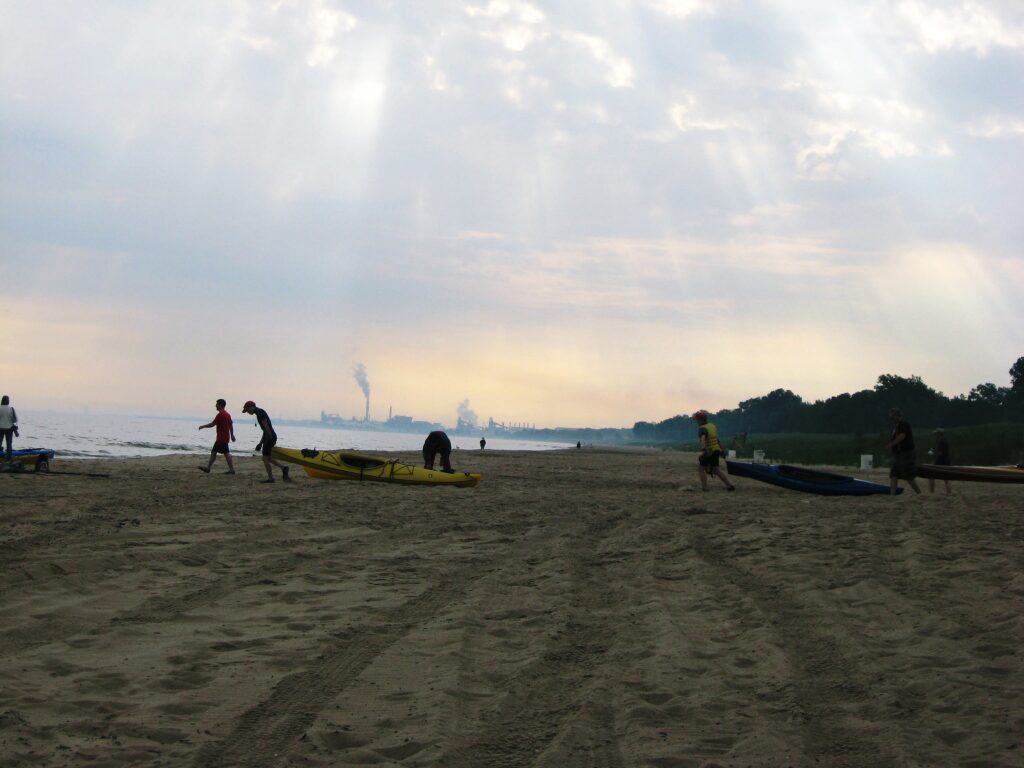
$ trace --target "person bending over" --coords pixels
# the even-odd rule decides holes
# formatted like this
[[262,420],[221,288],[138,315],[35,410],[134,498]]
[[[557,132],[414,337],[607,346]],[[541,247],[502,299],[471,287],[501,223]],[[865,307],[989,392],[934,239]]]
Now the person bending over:
[[452,448],[450,439],[445,432],[438,430],[430,432],[423,445],[424,469],[433,469],[436,455],[440,454],[442,471],[446,473],[454,473],[449,460]]

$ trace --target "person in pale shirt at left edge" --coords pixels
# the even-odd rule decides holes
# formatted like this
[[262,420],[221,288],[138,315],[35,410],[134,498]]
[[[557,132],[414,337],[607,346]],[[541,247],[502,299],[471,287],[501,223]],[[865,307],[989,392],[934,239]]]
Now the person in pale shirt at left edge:
[[4,444],[6,444],[6,460],[11,462],[12,456],[13,437],[18,436],[18,419],[15,409],[10,404],[10,399],[8,395],[3,395],[0,399],[0,450],[2,450]]

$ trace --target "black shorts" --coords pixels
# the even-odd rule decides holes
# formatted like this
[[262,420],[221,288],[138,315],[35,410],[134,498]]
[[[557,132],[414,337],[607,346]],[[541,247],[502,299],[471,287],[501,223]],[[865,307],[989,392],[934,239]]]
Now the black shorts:
[[719,461],[721,454],[718,450],[707,454],[701,454],[698,460],[700,466],[706,469],[717,469],[719,466]]
[[889,475],[892,478],[900,479],[910,481],[915,479],[917,475],[916,466],[916,455],[914,450],[900,451],[893,454],[893,460]]
[[273,437],[264,439],[262,443],[262,456],[269,457],[272,455],[272,450],[277,442],[277,437],[275,434]]
[[211,450],[211,454],[228,454],[230,451],[229,444],[226,442],[215,442]]

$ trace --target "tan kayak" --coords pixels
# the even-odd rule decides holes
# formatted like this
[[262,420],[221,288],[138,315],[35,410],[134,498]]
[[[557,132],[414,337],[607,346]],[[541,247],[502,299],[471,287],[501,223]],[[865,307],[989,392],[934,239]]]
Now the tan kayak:
[[923,478],[953,481],[987,482],[998,483],[1024,483],[1024,469],[1016,467],[953,466],[948,465],[920,464],[916,466],[918,476]]

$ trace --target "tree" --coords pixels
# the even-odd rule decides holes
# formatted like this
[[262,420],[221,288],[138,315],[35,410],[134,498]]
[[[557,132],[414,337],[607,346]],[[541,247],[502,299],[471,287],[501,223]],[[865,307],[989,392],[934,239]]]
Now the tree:
[[1010,389],[1016,394],[1024,394],[1024,357],[1019,357],[1009,371],[1011,381],[1011,385]]
[[1005,400],[1011,418],[1024,418],[1024,357],[1019,357],[1009,371],[1011,385]]
[[1010,390],[1003,387],[998,387],[992,383],[977,384],[968,395],[968,401],[980,403],[988,405],[1001,406]]
[[910,420],[922,426],[934,426],[938,423],[942,404],[946,399],[943,395],[925,384],[919,376],[914,375],[908,378],[890,374],[883,374],[879,378],[875,388],[881,406],[885,409],[899,407]]

